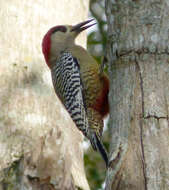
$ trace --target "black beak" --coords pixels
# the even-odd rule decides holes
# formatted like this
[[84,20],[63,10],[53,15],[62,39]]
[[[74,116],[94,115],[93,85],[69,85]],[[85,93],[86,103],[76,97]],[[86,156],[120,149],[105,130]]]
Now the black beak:
[[95,19],[90,19],[90,20],[82,22],[74,26],[72,26],[71,32],[74,31],[78,33],[83,32],[81,31],[85,30],[90,27],[96,24],[97,23],[95,23],[85,26],[87,24],[94,20]]

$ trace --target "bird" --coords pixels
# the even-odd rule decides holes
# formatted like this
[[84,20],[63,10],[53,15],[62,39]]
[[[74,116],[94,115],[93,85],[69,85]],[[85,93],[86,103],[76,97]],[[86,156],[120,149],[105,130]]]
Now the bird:
[[100,66],[95,59],[91,56],[89,52],[81,46],[76,44],[75,41],[76,37],[83,31],[91,27],[97,23],[90,23],[95,19],[91,19],[86,21],[79,23],[75,25],[58,25],[50,28],[44,36],[42,42],[42,50],[46,64],[47,64],[51,72],[52,81],[55,92],[70,115],[72,119],[77,127],[84,135],[90,142],[94,150],[100,152],[101,155],[105,162],[106,166],[108,166],[108,155],[106,150],[102,142],[103,120],[109,112],[108,94],[109,92],[109,80],[107,74],[102,70],[101,72]]

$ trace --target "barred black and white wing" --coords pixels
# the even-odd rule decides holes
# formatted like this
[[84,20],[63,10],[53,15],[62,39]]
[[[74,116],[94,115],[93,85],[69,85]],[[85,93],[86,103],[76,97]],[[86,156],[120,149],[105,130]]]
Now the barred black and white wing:
[[80,75],[80,67],[78,62],[77,59],[72,56],[71,53],[66,52],[62,52],[58,60],[54,65],[51,70],[52,75],[52,79],[55,91],[69,113],[72,119],[75,123],[79,130],[81,130],[85,136],[89,139],[94,150],[99,150],[107,166],[108,166],[108,157],[100,138],[97,135],[95,129],[94,131],[94,126],[89,126],[89,122],[87,116],[87,111],[89,111],[90,110],[85,108],[85,102],[83,94],[83,86]]
[[71,53],[65,52],[63,52],[57,62],[53,67],[51,71],[52,73],[52,79],[55,91],[58,96],[61,100],[65,107],[69,113],[72,119],[75,123],[78,128],[82,131],[85,136],[88,136],[88,120],[86,114],[85,104],[83,94],[83,87],[80,76],[80,68],[77,59],[72,56]]

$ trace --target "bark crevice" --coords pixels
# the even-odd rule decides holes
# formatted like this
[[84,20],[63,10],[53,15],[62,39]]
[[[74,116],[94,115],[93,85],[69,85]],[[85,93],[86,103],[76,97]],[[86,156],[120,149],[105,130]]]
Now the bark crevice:
[[142,118],[144,119],[148,119],[153,118],[158,120],[163,119],[164,119],[168,120],[169,118],[168,114],[167,116],[159,116],[161,117],[154,115],[149,115],[145,117]]
[[[143,136],[143,125],[142,121],[143,122],[141,118],[139,122],[140,134],[140,143],[141,147],[142,161],[143,172],[144,182],[144,186],[145,190],[149,189],[147,187],[147,179],[146,170],[145,153],[144,149]],[[141,114],[143,118],[144,116],[144,95],[143,80],[140,67],[138,62],[136,57],[135,59],[136,67],[138,71],[139,75],[140,86],[141,98]]]

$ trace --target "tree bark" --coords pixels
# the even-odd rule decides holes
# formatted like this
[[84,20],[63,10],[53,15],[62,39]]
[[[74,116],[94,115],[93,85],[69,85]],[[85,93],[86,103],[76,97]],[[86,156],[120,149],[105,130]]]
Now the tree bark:
[[109,98],[110,106],[110,121],[111,131],[110,154],[111,167],[107,170],[106,185],[106,190],[168,190],[169,188],[169,110],[169,21],[169,3],[167,0],[161,1],[157,0],[145,1],[140,1],[124,0],[114,1],[106,0],[106,11],[108,23],[108,58],[109,62],[110,90]]
[[[84,172],[83,159],[82,136],[57,98],[52,87],[50,72],[45,62],[41,52],[41,42],[44,35],[50,27],[60,24],[74,24],[86,20],[88,12],[88,1],[70,0],[56,0],[40,1],[26,0],[20,1],[16,0],[10,1],[8,0],[4,1],[0,0],[0,24],[1,22],[0,39],[0,189],[3,190],[29,190],[27,189],[63,190],[67,189],[72,190],[78,189],[89,190],[89,186]],[[85,47],[86,37],[85,32],[79,38],[78,42]]]

